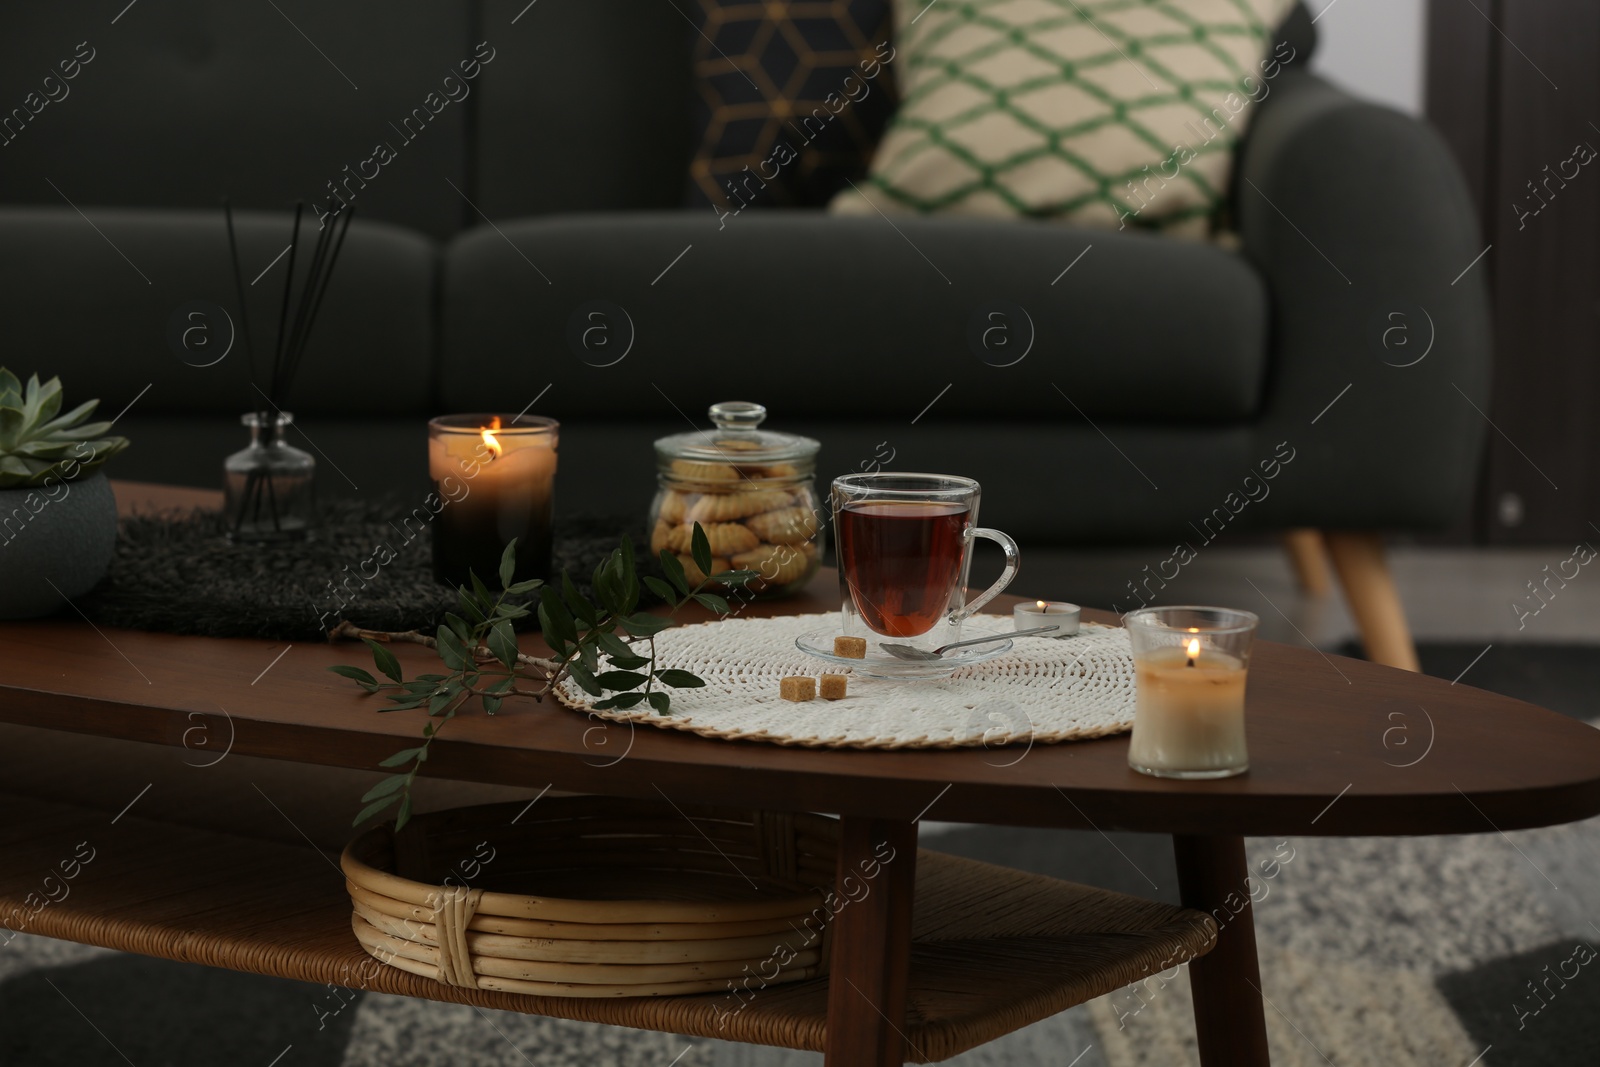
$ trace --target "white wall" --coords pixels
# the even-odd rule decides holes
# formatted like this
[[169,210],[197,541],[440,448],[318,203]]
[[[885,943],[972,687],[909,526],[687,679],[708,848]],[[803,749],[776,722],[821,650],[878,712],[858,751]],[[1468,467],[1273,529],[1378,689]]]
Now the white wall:
[[1305,0],[1320,36],[1313,66],[1320,74],[1355,93],[1418,115],[1422,114],[1426,0]]

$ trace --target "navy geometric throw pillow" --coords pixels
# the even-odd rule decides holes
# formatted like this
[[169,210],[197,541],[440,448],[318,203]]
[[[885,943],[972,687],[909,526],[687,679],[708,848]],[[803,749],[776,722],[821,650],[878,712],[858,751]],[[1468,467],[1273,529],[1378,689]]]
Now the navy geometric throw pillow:
[[696,90],[693,106],[694,154],[689,172],[688,204],[730,214],[754,206],[823,206],[848,182],[864,176],[871,154],[896,105],[890,36],[892,14],[889,0],[771,0],[691,0],[687,12],[697,26],[691,42]]

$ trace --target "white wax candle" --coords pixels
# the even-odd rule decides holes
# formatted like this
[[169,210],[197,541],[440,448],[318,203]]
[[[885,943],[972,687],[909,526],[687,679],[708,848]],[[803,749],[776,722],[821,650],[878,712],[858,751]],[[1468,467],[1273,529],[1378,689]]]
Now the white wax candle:
[[1155,650],[1136,658],[1136,710],[1128,762],[1137,769],[1173,776],[1219,777],[1242,772],[1249,767],[1245,733],[1244,701],[1247,672],[1241,659],[1222,653],[1195,647],[1195,655],[1181,646]]
[[469,485],[469,495],[483,493],[485,497],[524,496],[543,500],[550,495],[557,464],[557,455],[549,434],[520,434],[507,431],[493,434],[502,451],[497,456],[481,434],[449,433],[434,435],[429,442],[430,477],[437,483],[450,476]]
[[1080,607],[1072,603],[1037,600],[1016,605],[1013,612],[1014,629],[1021,630],[1043,626],[1056,625],[1057,633],[1043,633],[1036,636],[1043,637],[1064,637],[1079,633]]

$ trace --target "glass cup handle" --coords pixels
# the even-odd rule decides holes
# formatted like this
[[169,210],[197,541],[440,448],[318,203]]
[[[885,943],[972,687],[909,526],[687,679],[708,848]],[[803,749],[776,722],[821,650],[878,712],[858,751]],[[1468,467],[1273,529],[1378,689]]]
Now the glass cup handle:
[[1000,545],[1005,554],[1005,566],[1002,574],[998,580],[959,611],[951,614],[950,622],[961,622],[976,612],[1007,588],[1018,572],[1020,556],[1017,544],[1010,536],[1001,531],[987,528],[968,528],[964,535],[970,553],[972,542],[978,538],[988,539]]

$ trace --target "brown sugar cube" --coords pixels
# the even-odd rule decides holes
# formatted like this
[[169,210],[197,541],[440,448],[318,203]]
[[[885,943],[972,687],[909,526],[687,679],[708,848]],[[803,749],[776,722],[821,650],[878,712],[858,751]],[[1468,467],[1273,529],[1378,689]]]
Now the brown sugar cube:
[[836,700],[844,698],[847,694],[847,676],[838,674],[825,674],[820,675],[820,695],[825,700]]
[[837,636],[834,640],[834,655],[846,658],[864,659],[866,655],[866,638],[857,637]]
[[813,677],[790,676],[780,679],[780,696],[785,700],[799,702],[804,702],[814,700],[816,693],[816,681]]

